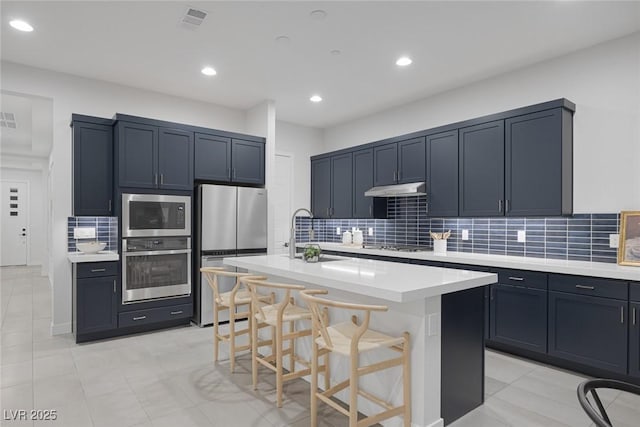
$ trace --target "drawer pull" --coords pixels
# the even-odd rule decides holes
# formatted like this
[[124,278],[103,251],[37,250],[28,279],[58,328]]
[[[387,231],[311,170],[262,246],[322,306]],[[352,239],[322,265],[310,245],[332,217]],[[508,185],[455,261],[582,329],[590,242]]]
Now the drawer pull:
[[177,311],[174,311],[170,312],[170,315],[178,315],[183,313],[183,311],[181,310]]
[[92,269],[91,272],[105,272],[106,270],[106,268],[101,268],[97,269]]
[[576,285],[574,286],[578,289],[593,290],[595,290],[595,287],[593,286],[580,285]]
[[521,277],[517,277],[512,276],[508,277],[509,280],[520,281],[524,281],[525,279]]
[[142,320],[146,319],[146,316],[141,316],[137,317],[135,317],[131,320],[137,321],[138,320]]

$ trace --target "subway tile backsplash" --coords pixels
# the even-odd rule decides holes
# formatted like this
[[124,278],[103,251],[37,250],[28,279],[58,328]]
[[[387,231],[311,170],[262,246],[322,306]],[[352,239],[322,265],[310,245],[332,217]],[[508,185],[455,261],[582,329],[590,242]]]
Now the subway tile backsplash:
[[[77,252],[76,243],[83,239],[74,239],[74,227],[95,227],[96,231],[96,240],[107,244],[104,250],[118,251],[118,217],[97,217],[83,216],[81,217],[68,217],[68,252]],[[95,239],[87,239],[91,241]]]
[[[426,196],[406,198],[389,198],[388,203],[388,219],[310,219],[306,217],[297,217],[297,241],[302,242],[309,241],[309,230],[313,221],[315,241],[342,242],[341,233],[354,227],[363,230],[365,244],[400,245],[414,245],[432,249],[432,240],[428,232],[441,232],[452,230],[447,245],[449,251],[492,254],[615,263],[617,258],[617,250],[609,247],[609,234],[617,234],[619,230],[619,215],[615,213],[591,214],[578,214],[568,217],[451,218],[429,218],[426,213]],[[518,230],[525,230],[526,242],[522,243],[517,241]],[[463,229],[469,230],[469,240],[462,240]],[[373,236],[368,235],[369,228],[373,228]],[[338,226],[341,230],[340,236],[335,232]]]

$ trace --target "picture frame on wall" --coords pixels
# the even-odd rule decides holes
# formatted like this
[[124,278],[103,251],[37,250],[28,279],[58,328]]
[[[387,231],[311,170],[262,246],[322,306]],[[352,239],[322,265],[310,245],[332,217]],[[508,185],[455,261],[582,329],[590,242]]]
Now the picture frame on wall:
[[640,211],[622,211],[620,221],[620,236],[618,252],[618,264],[623,265],[640,266]]

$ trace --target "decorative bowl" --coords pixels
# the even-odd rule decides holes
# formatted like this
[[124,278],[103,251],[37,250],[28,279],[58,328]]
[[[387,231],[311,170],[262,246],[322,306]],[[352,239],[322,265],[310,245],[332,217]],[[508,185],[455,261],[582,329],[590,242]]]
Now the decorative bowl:
[[84,253],[96,253],[103,250],[106,246],[106,243],[102,242],[94,241],[90,242],[86,242],[82,243],[78,242],[76,245],[77,249]]

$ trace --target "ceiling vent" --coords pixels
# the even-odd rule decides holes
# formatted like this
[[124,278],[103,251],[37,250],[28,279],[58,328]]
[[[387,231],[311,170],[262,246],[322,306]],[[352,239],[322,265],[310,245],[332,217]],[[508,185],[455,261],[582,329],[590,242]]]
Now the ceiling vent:
[[0,127],[15,129],[16,129],[16,124],[15,117],[14,113],[12,113],[0,112]]
[[200,26],[206,17],[208,13],[204,10],[188,7],[185,13],[182,17],[180,23],[183,27],[195,30]]

